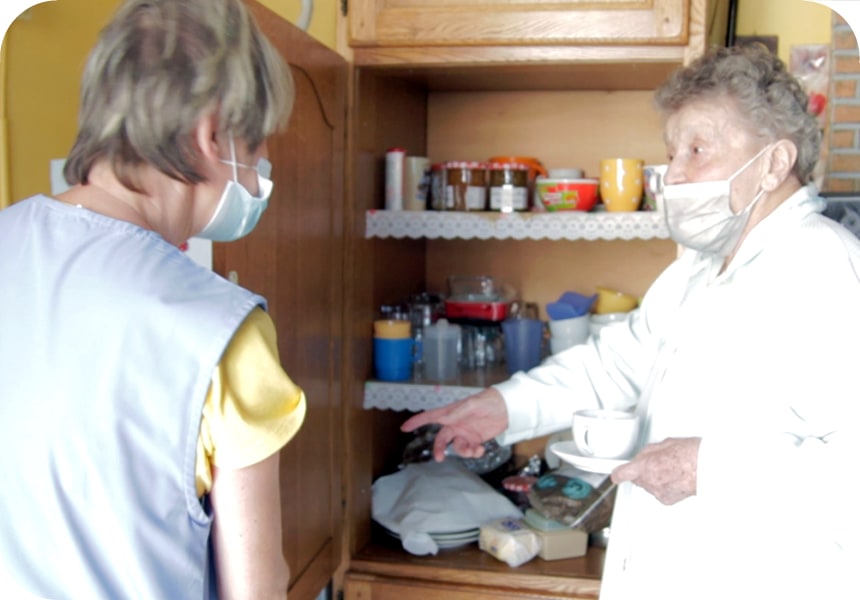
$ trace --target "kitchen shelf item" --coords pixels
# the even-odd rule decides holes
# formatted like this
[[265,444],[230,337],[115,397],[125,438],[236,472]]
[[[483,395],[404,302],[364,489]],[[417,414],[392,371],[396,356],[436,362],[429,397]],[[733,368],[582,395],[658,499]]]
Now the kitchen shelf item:
[[453,379],[457,374],[459,369],[458,362],[458,348],[461,336],[461,329],[459,325],[449,323],[447,319],[441,318],[434,324],[427,326],[424,331],[423,356],[425,363],[425,376],[429,379],[442,382]]
[[467,161],[450,161],[443,165],[446,179],[445,188],[445,210],[462,211],[486,211],[487,195],[486,164],[481,162]]
[[503,320],[507,317],[509,304],[505,301],[483,301],[467,300],[455,298],[450,298],[445,301],[445,310],[447,318],[452,319],[462,319],[498,322]]
[[639,211],[623,213],[567,211],[558,213],[521,213],[433,211],[416,212],[368,210],[365,216],[365,238],[461,239],[597,240],[670,239],[663,214],[652,211]]
[[450,319],[487,321],[496,322],[503,320],[508,316],[510,303],[513,299],[513,294],[502,286],[497,286],[492,277],[486,276],[449,276],[448,281],[450,295],[445,302],[445,309],[446,317]]
[[489,163],[487,168],[488,178],[488,201],[490,210],[497,210],[505,213],[513,211],[524,211],[530,208],[529,202],[530,192],[529,165],[515,163]]
[[586,212],[592,210],[597,203],[598,197],[599,180],[584,178],[545,178],[539,177],[536,182],[536,198],[548,212],[554,212],[570,210],[582,211]]

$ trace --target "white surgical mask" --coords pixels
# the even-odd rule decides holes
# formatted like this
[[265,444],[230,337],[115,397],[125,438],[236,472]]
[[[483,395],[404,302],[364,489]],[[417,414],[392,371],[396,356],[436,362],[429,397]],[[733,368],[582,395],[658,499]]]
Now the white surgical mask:
[[729,177],[723,180],[667,185],[663,187],[662,193],[666,220],[671,238],[678,243],[688,248],[727,257],[734,249],[748,221],[753,208],[765,191],[760,191],[750,203],[738,213],[733,212],[731,206],[731,182],[771,146],[767,145]]
[[[219,202],[209,222],[196,237],[221,242],[232,241],[242,238],[253,230],[267,206],[273,187],[273,182],[269,178],[271,174],[271,163],[262,157],[256,166],[245,165],[236,161],[234,142],[232,136],[230,137],[231,161],[220,161],[233,166],[233,180],[227,182]],[[253,196],[238,180],[238,167],[256,169],[260,196]]]

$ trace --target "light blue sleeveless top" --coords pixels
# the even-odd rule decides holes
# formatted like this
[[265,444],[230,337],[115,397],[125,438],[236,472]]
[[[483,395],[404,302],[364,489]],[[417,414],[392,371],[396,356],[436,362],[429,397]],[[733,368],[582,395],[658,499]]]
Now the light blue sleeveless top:
[[199,599],[215,597],[209,547],[211,516],[196,496],[195,467],[200,418],[211,376],[235,330],[254,307],[266,305],[263,299],[201,267],[153,232],[39,195],[0,211],[0,513],[0,581],[8,580],[37,596],[55,599]]

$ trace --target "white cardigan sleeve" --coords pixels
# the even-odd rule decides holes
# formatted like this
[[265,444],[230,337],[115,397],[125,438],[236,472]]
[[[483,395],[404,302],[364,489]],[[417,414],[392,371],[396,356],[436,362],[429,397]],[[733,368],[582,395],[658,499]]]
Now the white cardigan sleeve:
[[631,312],[627,320],[605,327],[586,342],[549,357],[540,365],[527,372],[516,373],[510,379],[494,386],[504,397],[508,412],[509,428],[496,440],[501,444],[509,444],[569,428],[574,410],[592,407],[630,408],[636,405],[640,392],[653,364],[661,339],[657,332],[661,332],[670,318],[677,299],[683,292],[690,261],[679,259],[663,272],[648,291],[640,308]]

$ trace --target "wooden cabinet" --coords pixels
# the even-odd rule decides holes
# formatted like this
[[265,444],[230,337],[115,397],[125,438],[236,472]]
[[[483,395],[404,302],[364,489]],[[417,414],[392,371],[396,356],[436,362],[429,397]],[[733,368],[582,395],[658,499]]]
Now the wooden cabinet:
[[307,398],[307,415],[301,430],[281,453],[281,482],[284,552],[291,570],[290,599],[313,600],[326,585],[341,562],[343,521],[342,460],[343,446],[341,354],[343,350],[343,279],[344,167],[345,163],[347,62],[258,3],[248,2],[265,33],[289,62],[296,91],[295,107],[286,131],[271,138],[268,144],[273,170],[274,192],[261,222],[250,235],[236,242],[214,245],[214,270],[265,296],[277,330],[280,359],[286,371],[304,390]]
[[[396,403],[412,396],[408,385],[389,410],[364,408],[368,395],[380,391],[372,382],[371,323],[380,304],[397,302],[424,290],[445,291],[447,275],[489,275],[512,285],[524,299],[543,305],[569,289],[584,292],[603,284],[639,295],[676,256],[676,246],[662,232],[611,238],[557,235],[566,217],[559,218],[551,235],[501,236],[485,214],[468,223],[451,222],[447,215],[394,215],[377,212],[383,207],[384,155],[387,148],[398,146],[437,162],[448,160],[484,160],[495,155],[537,156],[547,167],[579,167],[594,177],[602,158],[622,155],[641,157],[648,163],[666,162],[661,125],[652,108],[653,89],[673,70],[704,52],[715,4],[706,0],[685,0],[680,4],[681,24],[675,39],[637,38],[630,31],[627,42],[600,40],[563,44],[556,39],[492,40],[480,38],[491,19],[511,17],[516,9],[537,14],[536,3],[461,3],[423,2],[351,1],[349,23],[353,35],[350,161],[346,263],[345,387],[347,479],[346,562],[338,579],[347,599],[430,598],[476,600],[486,598],[597,598],[603,553],[592,549],[580,563],[536,559],[514,570],[474,548],[430,557],[414,557],[379,536],[370,516],[373,480],[396,469],[403,445],[409,440],[398,428],[414,407]],[[461,10],[471,11],[475,19],[444,42],[422,36],[439,33],[438,19]],[[379,26],[395,14],[424,22],[426,31],[392,33]],[[623,4],[657,12],[675,3],[656,2]],[[562,4],[541,3],[554,19]],[[627,22],[616,15],[611,31],[623,30]],[[417,394],[437,392],[421,385]],[[391,398],[398,392],[381,390]]]
[[[341,24],[341,52],[352,57],[356,64],[427,65],[446,67],[453,65],[515,65],[558,62],[576,62],[581,67],[589,63],[601,65],[599,69],[585,69],[579,73],[596,78],[594,89],[603,89],[607,68],[621,67],[628,75],[627,85],[634,85],[637,77],[647,75],[663,80],[666,73],[660,64],[687,62],[709,43],[724,44],[729,0],[522,0],[515,2],[500,0],[349,0],[344,3],[347,13]],[[644,73],[631,73],[623,65],[635,62]]]
[[449,0],[350,0],[348,7],[350,42],[353,46],[376,46],[527,45],[642,44],[685,45],[688,39],[690,3],[686,0],[588,0],[523,0],[513,3],[502,0],[487,0],[468,2]]
[[[631,227],[644,227],[648,234],[600,236],[547,235],[482,239],[468,232],[451,237],[422,234],[411,236],[382,235],[368,213],[382,208],[385,149],[397,145],[435,160],[483,160],[497,154],[537,155],[547,167],[580,167],[593,176],[601,158],[622,154],[662,163],[664,156],[660,124],[651,110],[651,92],[672,70],[704,51],[711,0],[659,0],[636,2],[479,2],[409,1],[352,1],[350,20],[373,19],[357,29],[356,46],[349,62],[253,1],[248,0],[263,29],[290,63],[296,86],[296,105],[287,130],[269,142],[276,188],[265,217],[250,237],[215,248],[215,270],[268,297],[285,369],[308,393],[308,417],[301,431],[282,453],[284,550],[292,571],[290,599],[312,600],[332,577],[347,599],[427,598],[475,600],[494,598],[597,598],[603,554],[598,549],[575,561],[533,561],[514,570],[472,546],[431,557],[414,557],[377,535],[371,517],[372,481],[395,470],[407,437],[398,430],[408,411],[364,409],[366,384],[372,373],[372,321],[379,306],[427,289],[444,290],[447,274],[490,275],[512,284],[527,299],[542,305],[566,289],[584,290],[605,284],[640,295],[675,254],[675,246],[650,217],[633,217]],[[421,21],[425,25],[404,34],[385,24],[390,15]],[[445,32],[445,13],[472,14],[469,27]],[[533,24],[520,32],[509,25],[526,14]],[[567,216],[547,226],[547,232],[576,217]]]

